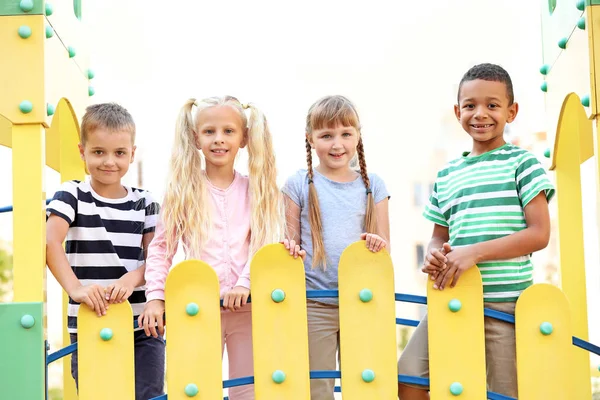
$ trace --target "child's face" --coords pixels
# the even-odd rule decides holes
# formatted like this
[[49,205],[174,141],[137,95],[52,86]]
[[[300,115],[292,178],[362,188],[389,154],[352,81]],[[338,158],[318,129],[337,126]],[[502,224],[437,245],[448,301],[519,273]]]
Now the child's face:
[[358,131],[353,126],[343,126],[338,124],[333,128],[326,128],[313,130],[313,132],[307,135],[308,141],[315,150],[321,165],[330,170],[334,170],[342,168],[348,168],[351,161],[356,153],[359,137]]
[[233,168],[235,158],[239,149],[245,147],[247,139],[247,130],[238,111],[230,106],[225,105],[206,108],[199,113],[197,124],[197,129],[195,133],[197,147],[202,151],[208,165],[220,167],[225,166]]
[[459,93],[459,104],[454,106],[456,116],[465,131],[472,137],[474,141],[483,144],[504,143],[503,135],[506,123],[511,123],[516,117],[518,110],[517,103],[510,104],[505,83],[501,82],[478,79],[464,82]]
[[126,130],[112,131],[102,128],[98,128],[88,134],[85,145],[79,144],[81,157],[84,161],[92,179],[101,184],[108,186],[121,184],[121,179],[127,172],[131,163],[133,162],[136,148],[133,144],[132,133]]

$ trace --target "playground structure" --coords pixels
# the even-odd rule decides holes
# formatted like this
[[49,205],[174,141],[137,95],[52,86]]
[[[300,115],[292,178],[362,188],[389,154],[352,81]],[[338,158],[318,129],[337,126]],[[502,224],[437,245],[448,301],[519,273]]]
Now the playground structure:
[[[341,378],[343,399],[394,399],[397,381],[430,384],[432,399],[508,399],[485,391],[484,315],[516,323],[519,399],[591,399],[589,350],[599,354],[600,349],[588,343],[588,332],[580,165],[595,154],[599,178],[600,172],[597,107],[600,97],[596,85],[600,70],[600,1],[542,0],[543,62],[541,69],[548,116],[553,150],[548,152],[556,175],[561,267],[561,288],[539,283],[526,290],[517,303],[516,317],[483,309],[481,278],[477,269],[469,270],[456,288],[439,292],[429,286],[427,299],[430,328],[430,380],[397,375],[395,324],[415,325],[417,321],[394,319],[394,301],[425,303],[424,297],[393,293],[393,268],[388,253],[370,254],[360,242],[349,246],[341,258],[339,292],[306,293],[302,263],[289,257],[278,244],[261,248],[252,261],[252,284],[254,376],[221,382],[219,283],[211,267],[198,260],[189,260],[174,267],[167,281],[167,313],[169,317],[167,355],[168,399],[221,399],[223,387],[254,383],[258,400],[281,399],[309,399],[309,379]],[[4,361],[0,364],[0,398],[36,400],[46,397],[46,365],[64,356],[64,400],[77,399],[67,355],[78,347],[80,360],[80,399],[133,399],[133,330],[130,304],[112,305],[106,317],[97,318],[83,306],[80,311],[80,342],[48,355],[46,345],[45,274],[45,206],[44,172],[45,165],[61,173],[61,180],[84,179],[85,171],[77,150],[80,117],[93,91],[88,82],[93,77],[87,59],[79,1],[8,0],[0,3],[0,50],[13,58],[0,66],[0,80],[5,91],[0,99],[0,144],[13,148],[14,303],[0,304],[0,353]],[[308,371],[306,297],[340,297],[341,371]]]

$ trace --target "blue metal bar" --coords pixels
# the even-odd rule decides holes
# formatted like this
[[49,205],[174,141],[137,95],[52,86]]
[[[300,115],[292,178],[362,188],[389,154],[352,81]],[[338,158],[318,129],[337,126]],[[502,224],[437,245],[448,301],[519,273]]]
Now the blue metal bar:
[[396,318],[396,325],[400,325],[416,327],[419,323],[419,321],[417,320],[408,319]]
[[77,350],[77,342],[75,342],[55,352],[48,355],[47,358],[46,364],[49,364],[72,353]]

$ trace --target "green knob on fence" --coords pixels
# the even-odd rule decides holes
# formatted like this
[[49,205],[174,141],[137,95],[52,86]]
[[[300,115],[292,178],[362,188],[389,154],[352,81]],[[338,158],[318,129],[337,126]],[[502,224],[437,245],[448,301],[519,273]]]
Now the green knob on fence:
[[576,4],[577,9],[581,11],[584,11],[586,4],[585,0],[578,0]]
[[463,390],[463,386],[459,382],[455,382],[450,385],[450,393],[455,396],[458,396],[462,394]]
[[586,24],[585,19],[586,18],[582,17],[577,21],[577,27],[582,30],[585,30]]
[[70,46],[68,46],[67,51],[68,49],[69,58],[72,58],[76,56],[76,52],[75,48],[74,48]]
[[197,385],[191,383],[187,385],[186,386],[184,390],[184,391],[187,397],[193,397],[197,395],[199,391]]
[[540,73],[544,75],[547,75],[550,69],[550,66],[547,64],[545,64],[540,67]]
[[22,39],[26,39],[30,37],[32,33],[32,29],[28,26],[27,25],[23,25],[18,28],[18,34]]
[[89,79],[93,79],[95,75],[94,71],[92,69],[88,69],[87,72],[87,78]]
[[286,296],[284,291],[280,289],[274,289],[271,295],[272,300],[277,303],[279,303],[283,302]]
[[457,312],[461,309],[462,305],[459,299],[452,299],[448,304],[449,309],[453,312]]
[[553,327],[551,323],[547,322],[543,322],[540,326],[540,332],[544,335],[546,336],[552,334],[553,330]]
[[362,378],[364,382],[368,383],[373,382],[375,378],[375,372],[369,369],[365,369],[362,373]]
[[590,97],[587,95],[586,95],[581,98],[581,102],[584,107],[589,107],[590,103]]
[[558,45],[562,50],[566,49],[567,44],[568,40],[565,36],[558,41]]
[[19,4],[20,9],[25,12],[29,12],[29,11],[33,10],[34,4],[33,0],[21,0]]
[[54,35],[54,31],[52,27],[48,25],[45,29],[45,34],[46,38],[50,38]]
[[51,104],[47,104],[47,116],[52,116],[55,112],[55,107]]
[[109,328],[103,328],[100,332],[100,338],[104,341],[108,341],[112,339],[113,335],[113,331]]
[[544,151],[544,155],[546,158],[550,158],[551,154],[551,152],[549,148]]
[[366,289],[362,289],[359,293],[359,297],[362,302],[367,303],[365,302],[370,302],[373,298],[373,294],[371,290],[364,288]]
[[52,4],[48,3],[46,3],[45,6],[45,15],[47,16],[51,16],[53,13],[53,8]]
[[26,114],[31,112],[33,108],[33,104],[29,101],[28,100],[24,100],[19,104],[19,108],[22,113]]
[[23,315],[20,321],[22,327],[26,329],[28,329],[32,328],[35,324],[35,320],[33,316],[28,314],[24,315]]
[[193,316],[197,315],[199,311],[199,307],[196,303],[192,302],[186,305],[186,312],[189,316]]
[[280,370],[275,370],[272,375],[272,379],[274,383],[280,384],[284,382],[286,378],[286,376],[284,372]]
[[93,96],[95,93],[95,89],[91,86],[89,86],[88,89],[88,94],[89,96]]
[[541,85],[540,88],[543,92],[547,92],[548,88],[547,82],[544,81]]

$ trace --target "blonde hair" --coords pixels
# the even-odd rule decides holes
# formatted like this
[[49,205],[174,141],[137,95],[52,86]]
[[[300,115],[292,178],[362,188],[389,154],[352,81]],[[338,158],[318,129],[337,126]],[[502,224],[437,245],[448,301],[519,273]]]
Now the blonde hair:
[[[276,183],[276,166],[271,134],[265,116],[254,104],[242,105],[234,96],[208,98],[198,102],[194,99],[189,99],[183,106],[177,119],[175,137],[170,164],[169,178],[162,208],[162,219],[165,227],[167,254],[174,254],[178,243],[184,236],[187,242],[186,255],[198,258],[211,229],[210,202],[206,174],[202,172],[203,162],[202,152],[196,147],[195,133],[200,112],[205,109],[218,106],[229,106],[239,112],[243,127],[248,129],[249,177],[249,189],[251,213],[251,232],[250,255],[254,254],[260,247],[278,240],[282,230],[282,199]],[[243,112],[246,108],[250,110],[250,118]],[[197,105],[197,111],[192,116],[192,107]]]
[[[310,135],[314,130],[326,128],[333,128],[338,125],[355,127],[359,135],[357,149],[359,172],[366,188],[367,202],[364,225],[367,233],[375,233],[377,228],[376,221],[375,205],[367,169],[361,133],[360,121],[354,104],[344,96],[337,95],[323,97],[313,104],[309,109],[306,122],[306,134]],[[312,267],[321,266],[326,269],[326,254],[322,235],[323,231],[318,195],[313,182],[312,151],[308,138],[306,138],[306,144],[309,185],[308,211],[313,248]]]
[[98,129],[106,129],[112,131],[129,131],[132,137],[132,143],[134,143],[136,131],[135,124],[131,115],[125,108],[115,103],[103,103],[92,105],[87,107],[82,119],[80,130],[80,140],[82,145],[84,145],[90,133]]

